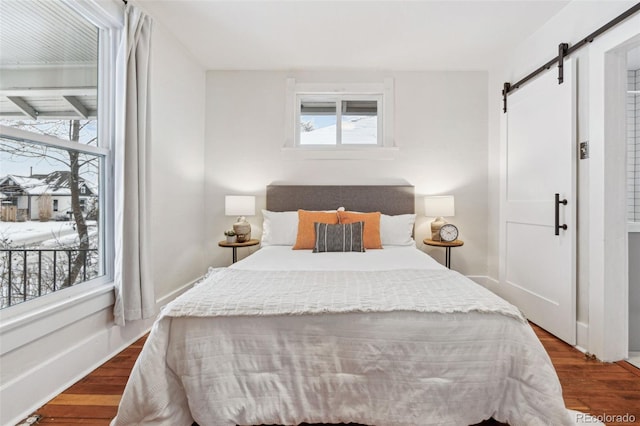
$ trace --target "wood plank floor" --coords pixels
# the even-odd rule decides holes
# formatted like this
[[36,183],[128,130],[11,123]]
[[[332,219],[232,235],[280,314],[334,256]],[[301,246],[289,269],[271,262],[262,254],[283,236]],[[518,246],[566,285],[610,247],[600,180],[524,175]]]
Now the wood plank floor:
[[[640,424],[640,370],[625,362],[611,363],[603,363],[596,360],[588,359],[585,355],[536,326],[532,325],[551,358],[561,381],[566,407],[597,416],[634,415],[636,424]],[[143,345],[146,338],[142,338],[39,409],[36,414],[41,416],[38,424],[105,426],[115,416],[119,402],[131,369]],[[634,423],[607,421],[607,425],[627,426]],[[485,421],[485,425],[496,424]]]

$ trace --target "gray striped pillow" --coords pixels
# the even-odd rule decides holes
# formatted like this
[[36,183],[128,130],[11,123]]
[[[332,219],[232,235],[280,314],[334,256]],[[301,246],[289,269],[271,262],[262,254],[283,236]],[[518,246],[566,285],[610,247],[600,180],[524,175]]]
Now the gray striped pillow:
[[313,253],[324,252],[364,252],[365,248],[363,242],[364,222],[358,222],[347,224],[337,224],[317,223],[314,224],[316,238]]

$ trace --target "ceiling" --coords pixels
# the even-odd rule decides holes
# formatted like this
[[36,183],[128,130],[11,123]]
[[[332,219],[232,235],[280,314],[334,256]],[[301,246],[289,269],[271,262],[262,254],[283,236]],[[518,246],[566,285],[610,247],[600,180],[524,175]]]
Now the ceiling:
[[306,69],[475,70],[489,69],[494,61],[528,37],[570,2],[562,0],[505,1],[413,0],[370,1],[270,0],[249,1],[189,0],[131,0],[152,15],[156,22],[167,28],[206,69],[237,70]]

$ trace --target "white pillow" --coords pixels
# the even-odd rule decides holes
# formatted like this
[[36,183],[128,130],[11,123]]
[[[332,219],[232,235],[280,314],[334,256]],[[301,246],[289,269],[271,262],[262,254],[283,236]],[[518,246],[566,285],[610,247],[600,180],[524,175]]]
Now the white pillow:
[[412,237],[416,214],[409,214],[395,215],[393,216],[382,214],[380,221],[380,234],[382,245],[395,245],[406,246],[415,244],[414,240]]
[[293,246],[296,241],[298,226],[298,211],[276,212],[269,211],[262,209],[263,219],[263,224],[261,242],[261,246],[276,245],[286,245]]

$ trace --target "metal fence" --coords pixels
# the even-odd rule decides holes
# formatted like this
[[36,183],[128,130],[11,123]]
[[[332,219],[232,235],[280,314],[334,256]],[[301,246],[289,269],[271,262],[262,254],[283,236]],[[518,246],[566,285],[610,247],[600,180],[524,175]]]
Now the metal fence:
[[[0,249],[0,308],[11,306],[88,280],[98,276],[99,271],[98,262],[98,249],[45,249],[40,248],[36,249]],[[82,263],[74,279],[71,272],[76,259],[80,256]]]

